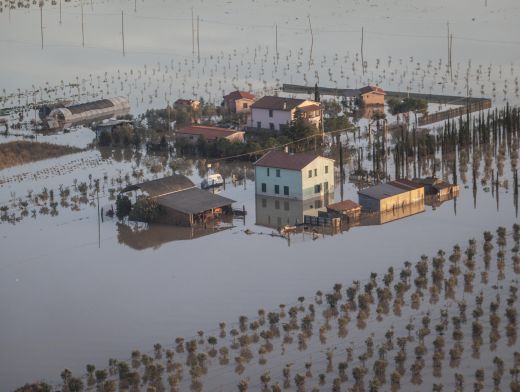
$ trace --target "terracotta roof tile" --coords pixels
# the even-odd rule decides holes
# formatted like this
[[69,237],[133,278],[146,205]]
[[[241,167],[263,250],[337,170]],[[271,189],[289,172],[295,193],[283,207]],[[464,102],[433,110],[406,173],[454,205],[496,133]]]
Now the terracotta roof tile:
[[248,92],[242,91],[237,91],[239,90],[231,92],[227,95],[223,96],[224,100],[232,100],[234,101],[240,99],[246,99],[255,100],[255,96],[252,94]]
[[375,93],[381,94],[385,94],[384,90],[381,88],[377,86],[371,86],[369,85],[359,89],[360,94],[365,94],[374,92]]

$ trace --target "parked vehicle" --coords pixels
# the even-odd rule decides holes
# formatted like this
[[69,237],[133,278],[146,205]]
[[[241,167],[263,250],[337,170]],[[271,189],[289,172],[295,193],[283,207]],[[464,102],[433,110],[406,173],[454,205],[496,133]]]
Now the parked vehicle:
[[204,179],[201,183],[201,187],[202,189],[206,189],[220,186],[224,184],[224,180],[220,174],[210,174],[212,175],[208,175],[206,179]]

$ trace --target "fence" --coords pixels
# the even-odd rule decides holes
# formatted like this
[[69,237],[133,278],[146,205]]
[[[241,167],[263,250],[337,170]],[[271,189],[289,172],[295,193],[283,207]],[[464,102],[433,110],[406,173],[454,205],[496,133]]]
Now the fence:
[[474,112],[491,108],[491,100],[484,99],[478,102],[474,102],[468,105],[455,108],[444,111],[439,112],[430,114],[423,116],[418,119],[418,125],[421,126],[447,120],[452,118],[456,118],[466,114]]

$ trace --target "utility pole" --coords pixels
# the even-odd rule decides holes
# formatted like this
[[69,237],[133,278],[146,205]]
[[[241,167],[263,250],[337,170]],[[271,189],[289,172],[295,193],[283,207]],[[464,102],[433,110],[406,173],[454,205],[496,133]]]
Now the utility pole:
[[197,53],[198,63],[200,63],[200,30],[199,26],[200,20],[198,15],[197,17]]
[[100,248],[100,220],[101,216],[100,212],[99,197],[99,189],[97,189],[97,200],[98,218],[98,248]]
[[59,12],[60,18],[59,23],[61,26],[62,22],[62,0],[60,0],[59,5]]
[[125,56],[125,45],[124,28],[124,13],[123,9],[121,13],[121,17],[122,35],[122,44],[123,56]]
[[40,14],[41,36],[41,48],[43,51],[44,46],[43,35],[43,3],[44,2],[40,3]]
[[136,13],[137,9],[137,0],[134,0],[134,13]]
[[364,54],[364,28],[362,25],[361,36],[361,53],[362,69],[362,73],[364,76],[365,72]]
[[192,33],[192,55],[194,58],[195,54],[195,30],[194,21],[194,17],[193,6],[191,9],[191,15]]
[[80,0],[81,6],[81,21],[82,39],[82,47],[84,47],[84,13],[83,4],[83,0]]
[[310,15],[308,15],[309,26],[311,37],[311,42],[309,58],[309,71],[311,67],[311,65],[313,62],[313,48],[314,40],[312,27]]
[[275,35],[276,51],[276,63],[278,64],[279,55],[278,48],[278,27],[276,23],[275,28]]

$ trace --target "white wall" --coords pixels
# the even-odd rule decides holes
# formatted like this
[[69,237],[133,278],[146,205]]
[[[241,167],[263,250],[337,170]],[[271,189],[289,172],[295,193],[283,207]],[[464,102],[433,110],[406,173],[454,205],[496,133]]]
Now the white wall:
[[[280,177],[276,177],[276,168],[269,168],[269,175],[267,175],[267,168],[259,166],[255,167],[255,186],[256,194],[276,197],[297,199],[301,200],[325,195],[325,194],[334,192],[334,161],[323,157],[318,157],[301,171],[293,170],[280,169]],[[284,195],[284,186],[289,186],[289,195]],[[316,193],[315,189],[315,185],[321,185],[320,193]],[[279,185],[280,193],[275,195],[275,185]],[[262,192],[262,183],[266,183],[266,192]],[[312,175],[309,179],[308,171],[312,170]],[[325,173],[325,166],[328,166],[328,173]],[[328,187],[326,190],[324,184],[328,182]]]
[[292,120],[292,116],[290,111],[273,110],[273,117],[269,117],[269,110],[267,109],[252,108],[251,115],[251,122],[250,126],[253,128],[257,128],[257,123],[261,121],[261,128],[266,129],[270,128],[270,123],[273,123],[276,131],[280,131],[280,125],[289,125]]
[[[305,167],[302,171],[303,182],[302,187],[303,198],[305,199],[318,196],[327,193],[333,193],[335,185],[334,180],[334,161],[323,157],[319,157]],[[315,185],[321,185],[321,189],[320,193],[315,193]],[[325,189],[324,183],[328,182],[328,189]],[[325,173],[325,167],[328,166],[328,173]],[[312,177],[309,177],[309,171],[312,171]],[[315,169],[317,174],[315,176]]]

